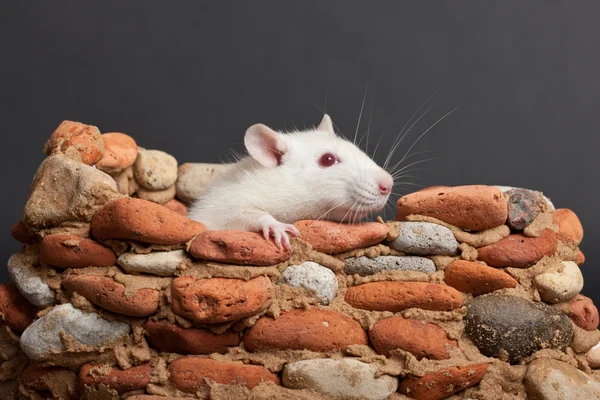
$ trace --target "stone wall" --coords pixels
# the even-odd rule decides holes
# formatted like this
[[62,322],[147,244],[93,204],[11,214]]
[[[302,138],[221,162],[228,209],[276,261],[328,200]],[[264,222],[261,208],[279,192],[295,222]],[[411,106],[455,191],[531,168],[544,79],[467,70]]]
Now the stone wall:
[[600,362],[598,311],[590,299],[579,294],[584,283],[579,267],[585,259],[578,247],[584,234],[577,216],[569,209],[555,209],[550,200],[537,191],[490,186],[430,187],[397,200],[397,221],[378,221],[349,225],[323,221],[297,221],[300,239],[293,239],[291,251],[280,249],[254,232],[212,231],[186,217],[186,203],[229,165],[179,164],[173,157],[161,151],[141,149],[128,135],[117,133],[100,134],[97,128],[65,120],[43,148],[48,155],[34,178],[22,221],[13,226],[12,234],[24,247],[7,261],[12,283],[0,285],[0,399],[172,399],[177,398],[250,399],[441,399],[447,397],[470,399],[562,399],[565,393],[587,400],[600,396],[599,372]]

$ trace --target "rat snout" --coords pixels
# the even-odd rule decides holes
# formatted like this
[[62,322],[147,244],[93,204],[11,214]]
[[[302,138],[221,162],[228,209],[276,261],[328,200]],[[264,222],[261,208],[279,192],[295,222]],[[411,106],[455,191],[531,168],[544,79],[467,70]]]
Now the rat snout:
[[384,171],[383,172],[382,176],[378,179],[378,183],[379,191],[381,195],[389,195],[391,192],[393,184],[393,179],[391,175]]

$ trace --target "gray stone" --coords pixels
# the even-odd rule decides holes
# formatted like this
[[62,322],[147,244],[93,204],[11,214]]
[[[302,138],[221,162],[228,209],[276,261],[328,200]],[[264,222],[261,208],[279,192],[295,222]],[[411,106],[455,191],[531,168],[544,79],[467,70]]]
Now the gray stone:
[[12,255],[9,259],[7,265],[9,276],[23,296],[32,304],[38,307],[45,307],[54,304],[55,298],[55,292],[40,278],[39,261],[39,255],[36,247],[26,247],[19,252]]
[[87,314],[73,307],[69,302],[55,307],[49,313],[35,321],[22,333],[20,340],[20,346],[24,353],[32,359],[39,360],[56,352],[64,351],[60,333],[65,332],[82,344],[93,346],[103,346],[111,343],[130,332],[130,326],[122,322],[104,320],[94,313]]
[[542,210],[542,206],[544,201],[543,195],[539,192],[526,189],[512,189],[505,192],[509,197],[508,202],[508,214],[507,225],[513,229],[518,230],[522,230],[532,222]]
[[287,364],[283,372],[283,385],[289,388],[298,389],[309,389],[336,398],[382,400],[386,399],[396,391],[398,384],[397,378],[387,375],[376,377],[377,369],[370,365],[350,358],[336,359],[313,359],[300,361]]
[[178,179],[176,185],[177,197],[184,201],[192,201],[200,197],[205,191],[211,182],[227,172],[235,165],[234,163],[220,164],[192,163],[185,163],[178,168]]
[[122,197],[118,192],[116,182],[110,176],[95,168],[70,159],[63,155],[55,155],[47,158],[40,166],[33,180],[29,197],[24,210],[24,222],[29,226],[41,229],[58,226],[66,222],[90,222],[96,211],[110,201]]
[[345,264],[344,271],[347,274],[357,274],[363,276],[371,275],[380,272],[390,270],[400,270],[421,272],[428,274],[435,272],[436,268],[434,262],[427,258],[415,256],[379,256],[374,258],[370,258],[365,256],[354,258],[348,258],[344,260]]
[[174,250],[176,251],[158,252],[152,252],[147,254],[125,253],[118,258],[117,262],[126,272],[133,273],[147,273],[162,276],[173,276],[179,265],[188,258],[187,253],[183,250]]
[[278,283],[282,283],[294,287],[301,287],[308,290],[314,291],[323,304],[328,304],[336,297],[338,290],[338,282],[334,273],[329,269],[315,262],[308,261],[298,265],[293,265],[286,268],[282,273]]
[[557,360],[541,358],[533,361],[528,366],[524,381],[526,391],[528,398],[538,400],[587,400],[600,399],[600,383],[587,374],[568,364]]
[[519,297],[493,294],[488,294],[473,299],[467,306],[468,310],[465,320],[465,333],[478,348],[482,354],[490,357],[505,358],[511,363],[515,363],[524,358],[543,348],[551,348],[563,350],[571,341],[573,334],[572,322],[565,314],[550,307],[543,303],[533,302]]
[[409,254],[422,255],[452,255],[456,254],[458,244],[451,230],[441,225],[425,222],[400,222],[399,238],[390,243],[390,247]]
[[[495,187],[499,189],[501,192],[505,193],[511,190],[518,189],[526,190],[530,190],[531,189],[526,189],[508,186],[495,185]],[[548,206],[550,210],[555,210],[555,206],[549,198],[542,194],[544,200]]]
[[141,186],[149,190],[164,190],[174,185],[177,179],[177,173],[178,169],[177,160],[172,156],[160,150],[151,150],[139,149],[138,156],[133,166],[133,170],[136,181]]
[[578,266],[573,261],[562,261],[561,266],[558,271],[551,271],[545,272],[535,277],[533,282],[539,293],[542,300],[548,303],[554,304],[571,300],[581,292],[584,284],[584,280],[581,272]]

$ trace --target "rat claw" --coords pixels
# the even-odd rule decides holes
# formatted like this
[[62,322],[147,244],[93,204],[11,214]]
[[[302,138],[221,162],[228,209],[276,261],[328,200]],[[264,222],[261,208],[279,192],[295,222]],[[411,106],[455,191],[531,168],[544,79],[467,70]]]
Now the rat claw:
[[294,236],[300,236],[300,232],[294,225],[290,224],[287,231],[289,232]]

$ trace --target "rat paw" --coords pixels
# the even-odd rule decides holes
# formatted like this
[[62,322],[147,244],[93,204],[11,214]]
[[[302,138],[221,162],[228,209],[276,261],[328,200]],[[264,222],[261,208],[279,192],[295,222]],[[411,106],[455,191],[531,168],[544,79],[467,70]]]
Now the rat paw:
[[278,248],[290,249],[290,241],[289,237],[288,232],[293,236],[298,236],[301,234],[294,225],[282,223],[273,219],[274,220],[267,221],[261,224],[261,229],[264,237],[268,241],[270,237],[273,237],[274,242]]

